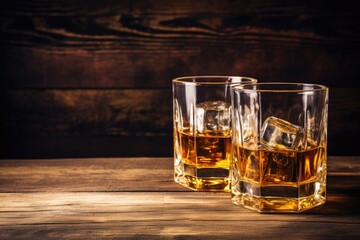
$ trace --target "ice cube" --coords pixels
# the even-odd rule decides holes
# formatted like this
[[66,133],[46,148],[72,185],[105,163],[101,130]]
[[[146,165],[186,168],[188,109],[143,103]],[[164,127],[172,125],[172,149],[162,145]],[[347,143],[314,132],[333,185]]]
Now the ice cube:
[[203,102],[196,105],[196,113],[197,131],[201,133],[210,132],[208,131],[215,132],[219,132],[230,131],[231,127],[231,121],[230,104],[222,101],[206,101],[208,102]]
[[266,119],[263,124],[260,135],[260,140],[262,147],[269,148],[277,150],[299,150],[303,142],[304,135],[304,131],[302,127],[293,124],[287,121],[271,116]]

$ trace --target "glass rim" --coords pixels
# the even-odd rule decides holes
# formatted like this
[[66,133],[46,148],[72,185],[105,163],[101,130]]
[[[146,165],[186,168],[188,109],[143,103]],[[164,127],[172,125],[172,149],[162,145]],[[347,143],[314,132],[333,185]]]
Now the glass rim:
[[[186,76],[174,78],[172,81],[174,83],[179,83],[193,85],[223,85],[242,84],[249,84],[256,83],[257,79],[251,77],[241,76],[231,76],[223,75],[225,76],[217,75],[201,75],[197,76]],[[232,79],[237,80],[242,80],[237,82],[228,81]],[[208,81],[205,79],[211,79],[215,81]],[[244,83],[241,82],[244,80],[248,81]]]
[[[255,83],[234,84],[232,87],[233,92],[234,91],[249,92],[255,93],[256,92],[262,93],[262,92],[266,93],[277,92],[294,93],[311,92],[321,91],[325,91],[329,89],[327,86],[320,84],[307,83],[287,82],[264,82],[260,83],[257,82]],[[303,87],[301,88],[297,89],[286,87],[288,88],[276,88],[276,87],[264,89],[256,89],[246,88],[253,86],[302,86]],[[309,87],[307,89],[302,88],[305,86]]]

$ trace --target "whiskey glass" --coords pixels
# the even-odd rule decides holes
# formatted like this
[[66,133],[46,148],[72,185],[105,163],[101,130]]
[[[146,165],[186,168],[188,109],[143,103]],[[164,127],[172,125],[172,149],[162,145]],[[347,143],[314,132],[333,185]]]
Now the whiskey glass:
[[230,191],[230,178],[229,173],[231,150],[231,98],[230,87],[232,84],[251,83],[256,83],[255,79],[246,77],[230,76],[194,76],[192,77],[183,77],[177,78],[172,80],[173,98],[173,115],[174,137],[174,176],[175,182],[190,189],[197,191]]
[[326,195],[327,149],[328,92],[328,88],[322,85],[298,83],[278,83],[261,83],[238,85],[232,87],[231,95],[232,119],[232,139],[233,147],[231,163],[231,201],[235,204],[259,212],[301,212],[325,203]]

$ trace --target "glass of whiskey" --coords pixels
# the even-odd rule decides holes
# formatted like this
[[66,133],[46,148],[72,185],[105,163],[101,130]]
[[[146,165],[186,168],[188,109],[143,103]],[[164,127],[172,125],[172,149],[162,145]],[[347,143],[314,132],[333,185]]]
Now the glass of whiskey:
[[173,116],[174,138],[174,178],[176,182],[190,189],[197,191],[230,191],[230,177],[229,173],[231,150],[232,145],[231,140],[232,133],[231,128],[231,99],[230,86],[234,84],[251,83],[255,83],[257,80],[248,77],[226,76],[195,76],[193,77],[183,77],[177,78],[172,80],[173,98]]
[[295,83],[256,83],[233,86],[231,93],[232,121],[232,140],[233,146],[231,162],[231,196],[232,203],[260,212],[301,212],[325,203],[327,162],[327,136],[328,102],[328,88],[322,85]]

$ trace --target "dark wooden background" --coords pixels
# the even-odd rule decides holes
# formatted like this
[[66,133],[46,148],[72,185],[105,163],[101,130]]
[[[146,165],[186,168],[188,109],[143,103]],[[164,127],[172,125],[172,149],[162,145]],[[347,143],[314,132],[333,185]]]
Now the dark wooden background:
[[330,90],[328,149],[329,155],[360,155],[359,141],[354,139],[359,137],[360,77],[359,53],[360,43],[358,8],[350,1],[258,1],[191,1],[143,0],[111,1],[77,0],[33,1],[13,0],[1,2],[1,41],[0,62],[1,92],[0,97],[1,117],[1,158],[83,157],[156,156],[172,156],[172,123],[171,78],[187,75],[242,75],[255,77],[264,82],[273,81],[309,82],[328,85]]

